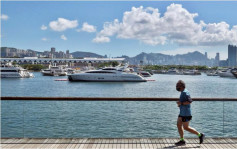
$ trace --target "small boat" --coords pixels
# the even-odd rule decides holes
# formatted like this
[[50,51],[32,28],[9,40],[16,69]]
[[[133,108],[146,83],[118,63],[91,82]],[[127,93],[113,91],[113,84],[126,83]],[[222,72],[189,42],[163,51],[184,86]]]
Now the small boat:
[[206,72],[207,76],[218,76],[218,73],[215,71],[211,72],[207,72],[207,74]]
[[59,66],[54,65],[56,66],[49,65],[49,68],[47,69],[42,69],[41,71],[42,75],[47,76],[66,76],[67,74],[67,72],[63,67]]
[[71,81],[79,81],[96,82],[146,82],[147,80],[141,76],[134,73],[126,72],[119,68],[112,67],[108,67],[98,70],[94,70],[86,71],[81,73],[69,74],[68,76],[68,80]]
[[173,75],[177,75],[180,74],[178,70],[173,68],[169,69],[166,73],[167,74]]
[[189,70],[187,71],[186,71],[182,74],[187,75],[201,75],[201,73],[197,70]]
[[10,63],[8,63],[4,65],[1,65],[1,78],[29,78],[34,77],[33,73],[30,73],[27,69],[23,69],[23,68],[19,66],[15,66]]

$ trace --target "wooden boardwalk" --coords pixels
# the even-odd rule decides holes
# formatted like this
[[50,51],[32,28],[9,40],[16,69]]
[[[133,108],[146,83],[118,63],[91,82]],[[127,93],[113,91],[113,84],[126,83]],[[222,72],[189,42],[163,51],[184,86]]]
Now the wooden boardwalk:
[[192,148],[215,149],[237,149],[237,138],[206,138],[203,144],[199,144],[198,139],[194,139],[192,138],[186,139],[186,145],[181,147],[174,146],[174,143],[180,139],[170,138],[145,138],[137,139],[139,138],[134,139],[130,138],[128,139],[124,138],[118,139],[104,139],[100,138],[96,139],[92,138],[75,138],[67,139],[69,138],[53,139],[49,138],[45,139],[41,138],[15,138],[3,139],[2,137],[1,141],[0,148],[5,149],[12,149],[10,148],[19,149],[31,148],[34,149],[54,149],[58,148],[63,149],[63,148],[72,149],[149,149],[172,148],[183,148],[187,149]]

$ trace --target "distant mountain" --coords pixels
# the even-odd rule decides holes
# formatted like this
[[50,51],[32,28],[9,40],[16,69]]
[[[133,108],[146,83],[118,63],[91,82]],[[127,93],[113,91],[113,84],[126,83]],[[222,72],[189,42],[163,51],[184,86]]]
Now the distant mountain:
[[76,52],[69,53],[72,54],[73,57],[76,58],[91,57],[102,58],[106,57],[95,53],[89,52],[76,51]]
[[[167,55],[159,53],[145,53],[143,52],[139,54],[134,57],[129,57],[125,55],[121,56],[121,57],[126,59],[124,60],[130,63],[128,64],[136,65],[140,64],[147,65],[202,65],[213,66],[214,63],[216,63],[214,59],[209,59],[203,54],[197,51],[193,52],[190,52],[186,54],[178,54],[173,56],[171,55]],[[1,57],[33,57],[41,55],[45,56],[50,57],[50,51],[40,52],[28,49],[29,50],[24,50],[8,47],[1,47]],[[86,52],[79,51],[75,52],[69,53],[72,54],[73,58],[96,57],[97,58],[105,58],[108,56],[104,56],[94,53],[90,52]],[[60,52],[57,52],[60,57]]]
[[130,63],[128,64],[132,64],[136,65],[141,64],[148,65],[146,64],[157,65],[208,65],[206,64],[210,63],[210,59],[206,58],[207,57],[203,54],[197,51],[193,52],[185,54],[179,54],[174,56],[162,54],[160,53],[145,53],[143,52],[134,57],[122,56],[124,59]]

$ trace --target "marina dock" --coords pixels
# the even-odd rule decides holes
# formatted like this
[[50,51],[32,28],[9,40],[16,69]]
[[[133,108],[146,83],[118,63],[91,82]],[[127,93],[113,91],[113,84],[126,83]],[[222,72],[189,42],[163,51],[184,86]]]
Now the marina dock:
[[45,138],[13,138],[5,139],[1,138],[1,147],[4,149],[8,149],[19,148],[23,149],[28,148],[54,149],[58,148],[77,149],[149,149],[172,148],[191,148],[214,149],[237,149],[237,138],[209,138],[205,139],[203,144],[200,145],[197,138],[190,138],[186,139],[186,145],[184,146],[178,147],[173,144],[180,139],[174,138],[103,138],[63,138],[59,139]]

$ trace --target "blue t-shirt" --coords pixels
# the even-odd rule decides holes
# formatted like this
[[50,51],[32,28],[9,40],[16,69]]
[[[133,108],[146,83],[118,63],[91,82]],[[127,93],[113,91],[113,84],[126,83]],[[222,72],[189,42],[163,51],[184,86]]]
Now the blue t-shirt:
[[[187,105],[180,105],[180,114],[178,115],[183,116],[191,116],[191,105],[189,104]],[[191,103],[192,101],[192,100],[189,93],[187,89],[183,89],[185,90],[181,92],[179,101],[182,102],[183,102],[187,101]]]

